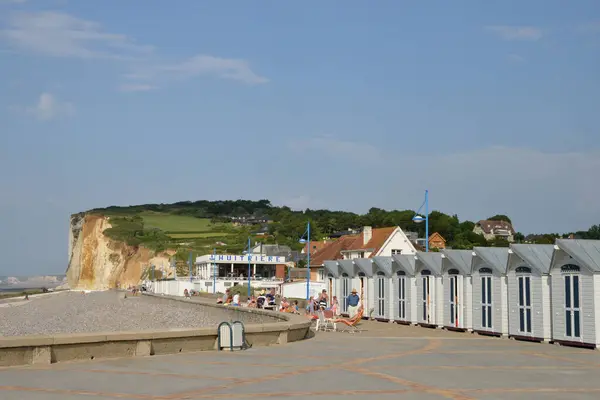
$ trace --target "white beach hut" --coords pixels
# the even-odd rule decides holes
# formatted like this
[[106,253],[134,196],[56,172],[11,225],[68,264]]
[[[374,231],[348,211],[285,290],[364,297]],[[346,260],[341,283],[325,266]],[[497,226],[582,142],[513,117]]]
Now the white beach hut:
[[554,245],[520,244],[510,244],[507,272],[508,300],[509,337],[547,342],[551,341],[551,283],[549,274],[551,261],[554,250]]
[[341,268],[338,261],[324,261],[325,276],[326,282],[326,286],[328,291],[329,299],[329,304],[332,304],[333,297],[336,296],[341,307],[342,300],[341,297],[342,289]]
[[501,336],[508,336],[508,303],[506,270],[508,258],[508,248],[482,247],[473,248],[472,270],[473,290],[473,331],[486,334]]
[[600,240],[556,239],[550,271],[552,289],[551,293],[552,303],[552,340],[558,343],[583,345],[592,347],[600,348]]
[[392,274],[392,256],[377,256],[372,258],[374,270],[374,281],[375,309],[373,315],[376,320],[392,321],[393,319],[394,281]]
[[441,250],[442,264],[442,284],[444,292],[443,309],[443,324],[445,328],[471,331],[473,327],[472,316],[473,308],[472,304],[473,291],[472,286],[471,267],[473,254],[471,250],[445,250]]
[[364,315],[370,317],[374,317],[375,309],[375,299],[377,295],[374,284],[374,269],[373,260],[369,258],[357,258],[352,260],[358,269],[358,275],[362,290],[361,299],[365,308],[364,311]]
[[337,260],[340,270],[341,292],[340,294],[341,298],[340,297],[341,314],[348,315],[347,304],[347,297],[350,295],[353,288],[357,289],[360,293],[359,285],[360,281],[358,277],[358,270],[356,266],[353,262],[353,260]]
[[442,262],[442,258],[440,252],[417,252],[415,256],[415,269],[417,300],[417,323],[426,326],[434,326],[439,327],[443,326],[443,291],[441,274]]
[[415,256],[411,254],[397,254],[392,256],[392,268],[393,284],[394,288],[392,305],[393,309],[392,314],[393,320],[399,323],[404,323],[417,324],[417,296],[415,272]]

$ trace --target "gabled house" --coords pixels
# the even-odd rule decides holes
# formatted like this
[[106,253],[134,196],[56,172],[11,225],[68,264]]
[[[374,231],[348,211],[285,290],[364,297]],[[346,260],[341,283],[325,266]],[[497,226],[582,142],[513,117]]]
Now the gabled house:
[[493,240],[497,238],[501,238],[506,240],[509,242],[514,242],[515,231],[510,223],[506,221],[480,220],[473,229],[473,232],[477,234],[483,235],[486,240]]
[[415,246],[406,235],[400,227],[373,228],[367,225],[360,234],[344,235],[328,244],[312,255],[310,264],[311,270],[311,279],[318,281],[324,281],[325,277],[324,266],[324,261],[339,260],[350,260],[358,258],[372,258],[378,256],[391,256],[395,254],[415,254],[416,250]]
[[437,249],[445,249],[446,247],[446,241],[444,237],[440,234],[436,232],[429,236],[429,248],[432,249],[436,248]]

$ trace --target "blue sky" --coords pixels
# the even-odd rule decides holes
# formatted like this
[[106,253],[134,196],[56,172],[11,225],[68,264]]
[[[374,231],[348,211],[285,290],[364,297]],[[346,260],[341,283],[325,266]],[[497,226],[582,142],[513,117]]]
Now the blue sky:
[[512,216],[516,229],[526,233],[585,229],[600,222],[600,128],[600,3],[594,0],[569,2],[546,0],[488,2],[478,1],[247,1],[161,1],[0,0],[0,228],[1,274],[60,273],[66,269],[68,214],[96,207],[200,199],[267,198],[294,208],[319,207],[365,212],[372,206],[387,208],[418,208],[425,188],[430,190],[431,207],[474,221],[500,212]]

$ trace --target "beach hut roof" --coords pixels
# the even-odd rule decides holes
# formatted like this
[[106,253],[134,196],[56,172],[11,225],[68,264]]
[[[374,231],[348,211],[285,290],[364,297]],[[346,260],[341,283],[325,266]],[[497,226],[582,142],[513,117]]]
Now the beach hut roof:
[[577,263],[593,272],[600,272],[600,240],[568,239],[556,239],[556,247],[561,250],[562,250],[572,257]]
[[537,244],[510,244],[510,250],[519,257],[529,266],[542,274],[548,274],[551,266],[552,257],[554,250],[554,246],[550,244],[549,245]]
[[474,247],[473,251],[475,255],[479,257],[490,267],[498,273],[502,274],[506,274],[507,265],[508,259],[508,248],[488,247]]
[[417,260],[422,262],[425,267],[424,269],[428,269],[432,271],[436,275],[440,275],[442,271],[442,258],[441,253],[437,252],[417,252],[415,256]]
[[450,263],[453,267],[459,270],[461,274],[466,275],[471,275],[471,269],[472,259],[473,255],[471,250],[452,250],[442,249],[441,252],[442,256],[446,258]]
[[395,263],[398,267],[393,269],[399,269],[405,272],[406,274],[414,276],[415,272],[415,267],[416,261],[414,255],[410,254],[396,254],[392,256],[392,263],[393,261],[392,267]]

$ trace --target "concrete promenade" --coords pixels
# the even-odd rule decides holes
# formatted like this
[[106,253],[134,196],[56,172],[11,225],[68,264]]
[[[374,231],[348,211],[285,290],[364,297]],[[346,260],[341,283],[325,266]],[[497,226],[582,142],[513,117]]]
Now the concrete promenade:
[[148,400],[205,399],[359,399],[420,399],[424,400],[445,399],[463,400],[476,399],[518,400],[533,399],[575,400],[600,398],[600,352],[596,351],[484,337],[468,334],[374,322],[363,322],[361,334],[319,332],[313,339],[284,345],[251,349],[241,352],[208,352],[47,365],[43,366],[9,367],[0,369],[0,400],[143,399]]

